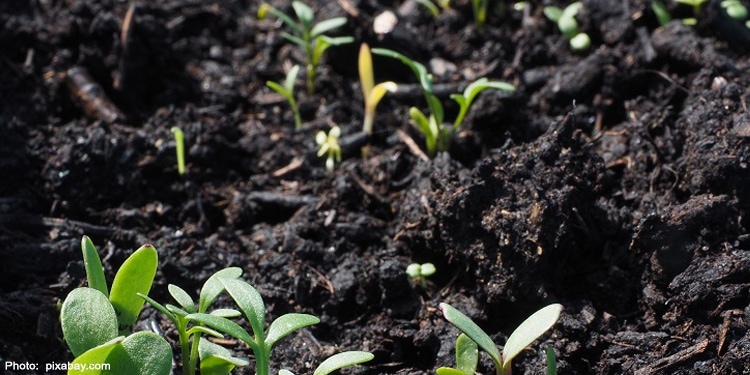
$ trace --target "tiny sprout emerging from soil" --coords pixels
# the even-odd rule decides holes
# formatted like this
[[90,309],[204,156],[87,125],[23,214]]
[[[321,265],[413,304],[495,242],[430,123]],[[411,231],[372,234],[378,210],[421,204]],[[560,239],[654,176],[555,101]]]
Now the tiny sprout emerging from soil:
[[186,315],[187,319],[238,339],[248,345],[253,352],[255,357],[257,375],[270,375],[270,357],[272,348],[279,340],[300,329],[319,323],[319,319],[313,315],[296,313],[289,313],[281,316],[274,320],[266,330],[265,326],[266,312],[263,300],[259,292],[253,287],[240,279],[226,278],[218,278],[221,283],[240,309],[251,326],[252,335],[238,324],[224,317],[202,312],[191,313]]
[[[244,366],[249,362],[245,359],[233,357],[229,351],[224,348],[202,338],[202,334],[207,334],[219,338],[223,337],[219,332],[198,324],[191,327],[187,315],[193,313],[205,313],[218,296],[224,289],[221,279],[237,279],[242,275],[242,269],[235,267],[231,267],[220,270],[207,279],[200,292],[198,306],[186,291],[173,284],[168,284],[168,291],[179,306],[169,304],[163,305],[143,294],[139,293],[138,295],[167,317],[175,326],[178,333],[182,356],[183,375],[192,375],[196,374],[196,365],[200,357],[200,373],[204,375],[227,375],[235,366]],[[235,317],[240,315],[239,311],[228,309],[218,309],[211,312],[211,315],[223,317]]]
[[336,162],[341,162],[341,155],[342,151],[338,141],[341,134],[340,128],[337,126],[333,126],[327,134],[322,130],[317,133],[315,141],[320,147],[317,156],[321,157],[327,154],[326,168],[329,172],[333,171]]
[[419,282],[422,287],[426,287],[427,283],[426,278],[436,273],[436,269],[433,263],[428,263],[420,264],[416,263],[412,263],[407,266],[406,270],[406,274],[413,280]]
[[472,9],[476,26],[479,33],[483,33],[487,15],[487,11],[489,0],[471,0]]
[[698,23],[696,17],[701,14],[702,8],[704,4],[708,2],[708,0],[673,0],[677,3],[682,4],[689,6],[693,9],[693,13],[695,17],[687,18],[682,20],[683,24],[690,26],[694,26]]
[[[368,352],[360,351],[348,351],[333,355],[325,360],[314,370],[313,375],[327,375],[337,370],[370,361],[374,358],[374,355]],[[283,369],[279,371],[279,375],[296,375],[290,371]]]
[[360,79],[364,100],[365,112],[363,126],[363,131],[368,135],[372,134],[376,108],[378,104],[387,92],[393,92],[397,91],[397,87],[396,83],[389,81],[380,83],[376,85],[374,82],[374,77],[371,52],[369,46],[364,42],[360,49],[358,61],[358,66]]
[[[96,364],[107,363],[113,368],[127,369],[139,374],[158,375],[170,374],[172,361],[172,352],[170,344],[163,337],[151,332],[140,332],[132,333],[133,326],[141,310],[144,301],[138,297],[137,293],[147,294],[150,290],[156,273],[158,258],[156,250],[151,245],[144,245],[133,253],[122,265],[115,276],[110,290],[107,285],[102,264],[97,251],[89,237],[83,236],[81,244],[89,287],[77,288],[70,292],[63,302],[60,314],[60,319],[64,338],[75,358],[72,364],[81,368],[94,369]],[[105,370],[89,370],[88,374],[102,374]]]
[[570,46],[573,51],[585,51],[590,47],[591,41],[588,34],[580,32],[578,23],[575,17],[583,6],[582,2],[575,2],[570,4],[564,9],[553,6],[546,6],[543,11],[546,17],[557,24],[559,30],[569,41]]
[[430,111],[429,117],[416,107],[410,108],[409,114],[416,126],[425,137],[425,145],[429,155],[433,156],[438,152],[447,151],[454,133],[458,131],[473,101],[479,93],[489,88],[510,92],[515,90],[513,85],[500,81],[490,81],[485,78],[481,78],[468,85],[462,94],[454,94],[450,97],[455,100],[459,106],[459,112],[452,127],[443,125],[444,115],[444,107],[433,90],[433,79],[423,64],[412,60],[402,54],[388,49],[377,48],[372,50],[373,53],[397,59],[412,69],[419,81]]
[[433,0],[419,0],[415,0],[415,2],[427,8],[433,17],[438,17],[441,9],[448,9],[450,6],[450,0]]
[[721,9],[722,7],[728,16],[737,21],[745,21],[748,16],[748,11],[746,7],[738,0],[725,0],[720,3]]
[[554,349],[552,346],[548,346],[546,349],[547,371],[547,375],[557,375],[557,371],[556,356]]
[[293,1],[292,6],[297,17],[298,22],[279,10],[266,3],[261,4],[257,15],[259,19],[265,19],[269,13],[281,20],[291,31],[291,33],[284,33],[283,37],[289,41],[303,48],[306,61],[307,83],[308,93],[312,95],[315,91],[315,82],[316,72],[324,52],[331,46],[337,46],[353,42],[354,38],[349,36],[339,37],[330,37],[324,34],[345,25],[347,21],[345,17],[336,17],[314,24],[314,13],[311,7],[300,1]]
[[671,21],[671,16],[665,4],[658,0],[653,0],[651,3],[651,8],[657,20],[661,26],[665,26],[667,24]]
[[[562,308],[561,304],[551,304],[537,311],[521,323],[509,337],[501,354],[497,347],[488,334],[469,318],[458,310],[446,303],[441,303],[440,307],[445,318],[456,327],[480,348],[490,356],[496,367],[496,375],[510,375],[512,359],[552,327],[559,318]],[[447,375],[472,374],[473,372],[466,372],[462,369],[471,369],[470,353],[464,354],[472,348],[463,338],[461,343],[457,342],[457,369],[438,370],[440,375]],[[469,359],[462,359],[465,354]]]
[[171,130],[175,138],[176,150],[177,166],[178,174],[182,176],[186,173],[185,157],[184,134],[182,130],[178,127],[172,127]]
[[295,130],[300,130],[302,122],[299,108],[294,96],[294,86],[296,78],[300,68],[299,65],[294,65],[288,72],[285,79],[281,84],[273,81],[267,81],[266,85],[270,88],[284,97],[289,103],[294,115]]

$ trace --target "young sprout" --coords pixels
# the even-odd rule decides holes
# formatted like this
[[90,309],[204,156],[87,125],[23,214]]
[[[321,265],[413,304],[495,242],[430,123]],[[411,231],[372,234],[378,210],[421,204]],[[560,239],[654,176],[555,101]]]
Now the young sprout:
[[349,36],[339,37],[330,37],[324,34],[345,25],[347,21],[345,17],[336,17],[314,24],[314,13],[311,7],[301,1],[296,0],[291,4],[298,20],[294,21],[291,17],[266,3],[261,4],[257,15],[259,19],[265,19],[269,13],[281,20],[291,31],[291,33],[284,33],[283,37],[289,41],[303,48],[306,61],[307,83],[308,93],[312,95],[315,91],[315,79],[317,70],[324,52],[331,46],[338,46],[353,42],[354,38]]
[[671,16],[665,4],[658,0],[653,0],[651,3],[651,8],[660,25],[660,26],[664,26],[671,21]]
[[465,334],[461,332],[456,341],[456,367],[452,368],[442,367],[437,369],[436,372],[439,375],[470,375],[475,374],[478,361],[478,345]]
[[295,80],[300,69],[299,65],[294,65],[287,74],[285,80],[281,84],[271,81],[267,81],[266,85],[270,88],[284,97],[289,103],[292,109],[294,116],[295,130],[299,130],[301,127],[301,117],[298,105],[294,96],[294,88]]
[[419,0],[415,0],[415,2],[427,8],[433,17],[438,17],[441,9],[448,9],[450,6],[450,0],[433,0]]
[[547,371],[547,375],[557,375],[557,371],[556,356],[554,349],[552,346],[548,346],[546,349]]
[[[206,375],[210,374],[214,375],[222,373],[224,369],[229,369],[247,364],[247,360],[234,357],[227,351],[223,351],[201,337],[203,333],[220,338],[224,337],[218,332],[198,324],[191,327],[186,315],[197,312],[205,313],[218,296],[224,289],[221,279],[225,278],[238,279],[243,271],[235,266],[218,271],[208,278],[200,292],[198,306],[186,291],[173,284],[168,284],[168,291],[179,306],[169,304],[163,305],[140,292],[138,295],[167,317],[174,325],[177,331],[182,353],[182,362],[183,374],[192,375],[196,374],[196,367],[199,357],[200,361],[201,374]],[[223,317],[235,317],[240,315],[239,311],[226,309],[218,309],[211,312],[212,315]]]
[[480,34],[484,32],[484,24],[486,23],[487,11],[489,0],[471,0],[471,2],[475,23]]
[[425,288],[427,287],[427,282],[426,278],[434,274],[436,271],[434,264],[430,263],[419,264],[417,263],[411,263],[406,269],[406,274],[413,280],[419,282],[422,287]]
[[186,318],[238,339],[249,346],[254,353],[256,364],[256,375],[270,375],[270,357],[272,348],[277,342],[291,333],[303,328],[321,322],[318,318],[310,314],[290,313],[281,316],[271,322],[270,326],[266,329],[265,319],[266,309],[260,293],[253,287],[240,279],[226,278],[218,278],[221,283],[240,309],[251,326],[252,335],[238,324],[224,317],[200,312],[187,314]]
[[578,23],[575,17],[583,6],[581,2],[570,3],[564,10],[554,6],[546,6],[543,11],[546,17],[557,24],[559,30],[569,41],[570,46],[572,50],[577,52],[586,50],[590,47],[591,41],[588,34],[580,32]]
[[[333,355],[325,360],[314,370],[313,375],[326,375],[343,368],[348,367],[367,362],[373,359],[374,355],[368,352],[358,351],[348,351]],[[296,375],[288,370],[283,369],[279,371],[279,375]]]
[[748,16],[748,12],[746,7],[738,0],[725,0],[720,3],[720,7],[724,9],[728,16],[738,21],[744,21]]
[[337,126],[333,126],[327,135],[322,129],[316,135],[316,142],[320,147],[317,156],[321,157],[327,153],[326,168],[329,172],[333,171],[336,162],[341,162],[341,148],[338,142],[341,134],[340,128]]
[[394,92],[398,89],[396,83],[389,81],[380,83],[376,85],[374,83],[374,77],[371,52],[367,44],[363,43],[360,49],[358,61],[359,75],[364,99],[365,115],[364,114],[363,131],[368,135],[372,134],[376,108],[379,102],[387,92]]
[[433,156],[438,152],[447,151],[454,133],[458,131],[473,101],[479,93],[489,88],[510,92],[514,91],[514,87],[507,83],[499,81],[490,81],[485,78],[481,78],[468,85],[462,94],[454,94],[450,96],[459,106],[459,112],[452,126],[444,126],[444,107],[433,91],[433,79],[423,64],[412,60],[402,54],[388,49],[377,48],[372,50],[373,53],[397,59],[409,67],[413,71],[420,83],[430,112],[429,115],[425,115],[422,111],[415,107],[410,108],[409,113],[412,120],[425,138],[425,145],[429,155]]
[[171,131],[173,134],[175,139],[176,149],[177,166],[178,174],[182,176],[186,173],[185,158],[184,135],[183,131],[178,127],[171,127]]
[[703,5],[709,0],[673,0],[677,3],[682,4],[689,6],[693,9],[693,13],[695,17],[687,18],[682,20],[683,24],[690,26],[693,26],[697,24],[697,16],[700,15]]
[[[478,346],[490,356],[496,367],[496,375],[510,375],[512,359],[552,327],[558,321],[562,308],[561,304],[551,304],[539,310],[530,316],[519,325],[509,337],[501,353],[488,334],[469,318],[458,310],[446,303],[440,303],[440,307],[446,320],[453,324]],[[462,372],[451,372],[440,375],[460,374]]]

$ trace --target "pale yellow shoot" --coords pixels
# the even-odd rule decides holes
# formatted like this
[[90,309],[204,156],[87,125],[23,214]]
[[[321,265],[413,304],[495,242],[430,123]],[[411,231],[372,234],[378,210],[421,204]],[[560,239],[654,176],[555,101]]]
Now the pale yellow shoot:
[[359,72],[363,95],[365,103],[365,116],[363,124],[363,131],[367,134],[372,134],[375,112],[377,105],[387,92],[393,92],[397,91],[397,84],[391,81],[384,82],[374,85],[374,78],[371,53],[368,45],[363,43],[360,50],[358,62]]

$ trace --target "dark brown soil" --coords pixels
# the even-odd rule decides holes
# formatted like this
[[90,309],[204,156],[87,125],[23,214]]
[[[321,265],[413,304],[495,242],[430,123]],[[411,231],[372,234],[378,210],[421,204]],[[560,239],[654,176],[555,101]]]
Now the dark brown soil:
[[[647,0],[585,0],[579,20],[594,42],[590,52],[571,54],[566,41],[542,14],[542,1],[530,1],[526,13],[507,9],[504,18],[492,11],[484,35],[477,32],[467,0],[435,19],[409,1],[365,0],[320,1],[313,4],[320,17],[347,16],[342,33],[355,36],[357,43],[328,50],[315,96],[298,87],[304,123],[295,133],[288,105],[263,84],[268,80],[280,81],[301,55],[283,39],[279,22],[256,20],[257,1],[230,0],[142,2],[135,10],[126,42],[121,37],[128,1],[42,0],[0,2],[0,172],[0,356],[3,361],[45,363],[70,361],[59,327],[57,306],[69,291],[85,283],[79,245],[82,234],[91,236],[103,255],[109,277],[130,252],[148,241],[160,251],[160,266],[151,297],[168,303],[167,283],[179,285],[195,294],[208,275],[225,266],[239,266],[264,296],[271,318],[293,310],[319,315],[323,323],[288,339],[274,351],[273,367],[308,373],[326,356],[341,350],[369,350],[377,356],[361,373],[427,374],[452,362],[456,330],[445,323],[436,305],[446,301],[470,315],[501,344],[530,312],[555,301],[566,306],[559,324],[513,363],[517,374],[544,374],[544,346],[556,348],[560,374],[750,374],[750,143],[748,29],[721,16],[718,0],[711,1],[695,28],[676,21],[660,28]],[[407,118],[408,106],[425,106],[409,70],[394,60],[375,58],[377,80],[396,79],[404,89],[382,100],[368,157],[362,158],[356,139],[332,174],[316,156],[315,133],[339,124],[346,139],[359,138],[363,110],[355,60],[360,42],[397,50],[426,64],[437,57],[455,68],[434,79],[451,94],[481,75],[515,84],[516,93],[483,92],[449,152],[427,161],[408,144],[424,142]],[[425,290],[403,273],[410,262],[434,262],[439,270]],[[172,125],[186,133],[188,172],[183,178],[176,173]],[[147,307],[138,329],[158,325],[173,343],[176,337],[168,321]],[[392,33],[375,35],[372,20],[387,9],[400,15]],[[690,16],[689,10],[666,1],[674,15]],[[479,371],[490,374],[492,364],[483,356]],[[290,1],[277,0],[273,4],[288,11]],[[100,85],[100,91],[84,91],[91,82]],[[458,108],[447,105],[450,120]],[[238,355],[250,355],[237,343]],[[251,366],[235,373],[254,373]]]

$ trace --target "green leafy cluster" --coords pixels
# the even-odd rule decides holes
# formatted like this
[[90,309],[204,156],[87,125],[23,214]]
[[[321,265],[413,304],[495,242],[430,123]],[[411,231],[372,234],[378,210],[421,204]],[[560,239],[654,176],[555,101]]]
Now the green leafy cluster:
[[[487,333],[468,317],[447,303],[441,303],[440,307],[445,318],[462,332],[456,342],[456,368],[442,367],[436,370],[438,375],[470,375],[475,373],[478,360],[478,347],[488,354],[495,365],[497,375],[511,375],[511,361],[522,351],[552,327],[558,320],[563,306],[559,304],[551,304],[537,311],[522,322],[510,336],[506,342],[501,353]],[[552,361],[550,355],[548,350],[548,362]]]
[[580,32],[580,28],[575,17],[583,7],[582,2],[573,2],[563,9],[555,6],[546,6],[543,11],[546,17],[553,22],[557,24],[559,30],[569,41],[569,45],[573,51],[584,51],[590,48],[591,42],[590,38],[587,33]]
[[325,51],[332,46],[337,46],[353,42],[354,38],[349,36],[337,37],[331,37],[324,34],[343,26],[347,21],[345,17],[337,17],[314,23],[315,16],[312,8],[303,2],[296,0],[291,4],[298,21],[296,21],[286,14],[266,3],[261,4],[257,14],[259,19],[265,19],[269,13],[281,20],[291,31],[291,33],[284,33],[283,37],[289,41],[301,47],[304,51],[306,61],[307,83],[308,93],[313,94],[315,90],[315,82],[316,72]]
[[422,111],[415,107],[410,108],[409,115],[425,138],[425,145],[429,155],[433,156],[438,152],[447,151],[454,133],[458,131],[473,101],[479,93],[489,88],[510,92],[514,91],[515,87],[508,83],[500,81],[491,81],[486,78],[481,78],[468,85],[462,94],[454,94],[450,96],[459,105],[459,112],[451,127],[443,125],[444,115],[444,108],[433,89],[433,78],[424,65],[409,58],[397,52],[388,49],[376,48],[371,51],[376,54],[396,59],[408,66],[415,74],[423,91],[429,110],[429,115],[425,115]]
[[170,374],[172,361],[172,349],[168,342],[160,336],[151,332],[141,332],[131,333],[144,302],[137,294],[149,294],[157,268],[158,258],[156,250],[151,245],[145,245],[138,249],[125,261],[117,272],[109,289],[97,250],[89,237],[84,236],[81,243],[85,268],[89,287],[76,288],[68,294],[62,305],[60,317],[64,339],[75,357],[69,373],[80,373],[75,368],[87,368],[86,374],[103,374],[106,369],[94,370],[98,364],[108,364],[112,370],[120,374],[149,375]]

